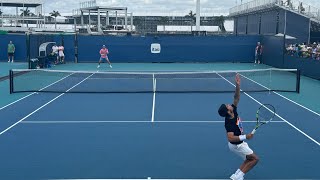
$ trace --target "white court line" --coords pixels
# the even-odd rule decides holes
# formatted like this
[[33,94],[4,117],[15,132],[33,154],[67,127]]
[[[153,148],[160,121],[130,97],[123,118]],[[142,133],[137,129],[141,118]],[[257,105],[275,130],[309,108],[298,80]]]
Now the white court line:
[[284,96],[276,92],[272,92],[287,100],[305,109],[319,116],[320,116],[320,114],[302,105]]
[[[320,114],[300,104],[280,94],[276,92],[272,91],[272,92],[285,99],[305,109],[319,116],[320,116]],[[249,80],[255,83],[268,90],[271,91],[270,89],[259,83],[245,76],[240,74],[240,75]]]
[[[0,108],[0,111],[20,101],[26,98],[35,94],[37,94],[37,92],[36,92],[29,94],[15,101]],[[51,84],[50,84],[47,86],[39,90],[40,91],[41,91],[61,81],[74,74],[75,73],[73,73],[69,75]]]
[[4,106],[0,108],[0,111],[18,102],[32,95],[37,94],[35,92],[30,94],[29,94],[19,99]]
[[1,132],[0,135],[4,134],[6,132],[21,122],[27,118],[41,109],[49,104],[63,95],[64,94],[60,94],[60,95],[56,97],[50,101],[40,107],[31,113],[21,119],[6,129]]
[[[84,123],[82,124],[88,123],[86,124],[95,123],[150,123],[150,121],[24,121],[21,123],[28,124],[80,124]],[[157,121],[154,123],[213,123],[211,124],[218,123],[223,123],[226,121]],[[283,121],[272,121],[269,123],[286,123]],[[256,121],[243,121],[243,123],[256,123]]]
[[[320,146],[320,143],[304,132],[298,128],[296,127],[285,119],[281,117],[281,116],[276,113],[275,115],[284,121],[299,132],[315,143]],[[256,102],[260,105],[261,105],[263,104],[245,92],[241,90],[244,94]],[[235,85],[221,75],[219,73],[218,75],[224,79],[233,86],[235,87]]]
[[[37,112],[43,108],[57,99],[65,94],[66,93],[63,93],[59,95],[45,104],[40,107],[34,111],[30,113],[26,116],[21,119],[6,129],[1,132],[0,131],[0,135],[4,134],[6,132],[24,120],[29,117],[33,114]],[[93,75],[92,73],[91,75],[86,78],[75,85],[66,91],[67,92],[68,92],[72,89],[80,84]]]

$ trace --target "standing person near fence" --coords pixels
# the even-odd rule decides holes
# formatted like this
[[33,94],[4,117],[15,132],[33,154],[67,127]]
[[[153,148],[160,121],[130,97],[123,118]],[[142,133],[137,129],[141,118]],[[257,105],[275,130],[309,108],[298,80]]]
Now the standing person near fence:
[[64,52],[64,48],[61,44],[58,48],[59,54],[60,63],[64,63],[64,59],[65,57]]
[[58,47],[55,43],[52,47],[52,53],[53,55],[56,59],[54,63],[56,64],[60,63],[59,62]]
[[110,68],[112,68],[112,66],[109,60],[107,54],[108,56],[109,52],[105,45],[103,45],[102,48],[99,53],[100,53],[100,58],[99,63],[97,67],[98,69],[100,66],[100,64],[103,59],[105,59],[108,63]]
[[8,45],[8,50],[7,48],[8,56],[8,62],[10,62],[10,58],[13,60],[11,61],[13,64],[14,60],[15,47],[14,45],[11,40]]
[[256,47],[255,50],[255,63],[256,63],[260,64],[262,56],[263,48],[260,42],[258,42]]
[[240,118],[237,112],[237,108],[240,98],[240,77],[238,73],[235,78],[236,84],[236,88],[234,97],[234,101],[232,105],[228,104],[222,104],[219,109],[218,112],[221,117],[225,117],[225,127],[227,134],[229,150],[240,156],[244,161],[240,167],[229,179],[236,180],[243,180],[243,176],[257,164],[258,160],[258,156],[252,151],[248,145],[244,140],[253,138],[253,134],[249,134],[245,135],[243,129],[242,123]]

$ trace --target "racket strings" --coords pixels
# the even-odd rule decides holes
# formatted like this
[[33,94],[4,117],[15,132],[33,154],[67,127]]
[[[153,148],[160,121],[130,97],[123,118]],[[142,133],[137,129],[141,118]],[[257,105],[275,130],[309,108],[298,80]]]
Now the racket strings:
[[259,122],[265,123],[270,121],[274,116],[275,114],[274,107],[270,105],[265,105],[263,108],[263,106],[259,109],[258,118]]

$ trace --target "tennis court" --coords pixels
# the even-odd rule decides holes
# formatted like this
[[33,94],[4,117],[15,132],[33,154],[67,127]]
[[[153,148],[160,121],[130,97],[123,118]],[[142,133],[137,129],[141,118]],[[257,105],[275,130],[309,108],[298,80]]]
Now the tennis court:
[[[167,72],[149,68],[136,72],[126,64],[115,65],[115,72],[91,70],[84,72],[61,70],[54,71],[38,70],[14,70],[12,74],[13,86],[12,91],[21,93],[7,94],[8,98],[19,95],[20,99],[0,108],[0,133],[1,143],[0,154],[2,161],[0,179],[24,180],[45,179],[228,179],[243,161],[228,150],[224,121],[218,114],[217,110],[221,103],[232,103],[234,93],[234,74],[240,72],[242,89],[239,107],[239,115],[244,121],[245,132],[251,132],[255,125],[255,113],[261,103],[271,103],[276,109],[276,118],[269,124],[259,129],[252,140],[248,141],[250,146],[260,158],[259,164],[244,177],[248,179],[320,179],[317,167],[320,160],[320,138],[319,134],[320,114],[285,97],[281,94],[297,94],[297,76],[295,71],[274,69],[249,71],[235,70],[230,72],[213,70],[205,64],[197,65],[204,67],[196,72],[184,64],[175,72],[172,68]],[[117,66],[125,66],[125,72],[122,68],[116,73]],[[48,92],[34,92],[39,90]]]

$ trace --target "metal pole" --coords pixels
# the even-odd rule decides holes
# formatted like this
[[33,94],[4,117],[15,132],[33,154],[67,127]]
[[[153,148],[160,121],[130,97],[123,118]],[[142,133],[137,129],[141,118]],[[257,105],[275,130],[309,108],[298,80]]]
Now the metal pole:
[[80,10],[81,12],[81,25],[83,28],[84,24],[84,14],[82,10]]
[[16,19],[15,23],[15,27],[19,26],[18,25],[18,16],[19,18],[18,11],[18,7],[16,7],[16,18],[14,19]]
[[131,31],[133,31],[133,13],[131,13]]
[[42,4],[43,17],[44,19],[43,23],[43,27],[44,29],[46,24],[46,20],[45,11],[44,4]]
[[311,18],[309,18],[309,31],[308,40],[308,44],[310,44],[310,43],[311,38],[310,40],[311,36],[310,38],[311,30]]
[[196,5],[196,31],[200,31],[200,0],[197,0]]
[[76,33],[77,25],[76,18],[74,18],[74,30]]
[[110,24],[110,23],[109,20],[110,22],[109,15],[109,11],[107,11],[106,14],[106,25],[109,26]]
[[128,11],[127,13],[127,7],[125,10],[125,28],[127,31],[128,27],[127,28],[128,24],[127,17],[128,19],[127,15]]
[[98,8],[98,31],[101,27],[101,23],[100,16],[100,8]]
[[116,27],[115,25],[117,31],[118,29],[118,13],[119,12],[115,11],[116,15]]
[[287,29],[286,31],[287,27],[287,12],[285,9],[285,16],[284,29],[284,38],[286,34]]
[[285,10],[285,16],[284,29],[283,44],[283,48],[282,57],[283,55],[282,64],[282,68],[284,68],[285,62],[284,64],[285,60],[285,44],[286,38],[287,24],[287,10]]
[[90,28],[91,26],[91,11],[89,9],[89,14],[88,19],[89,17],[89,24],[88,22]]
[[24,19],[24,13],[25,15],[24,10],[24,1],[23,4],[23,26],[25,22]]
[[41,28],[43,28],[43,24],[45,24],[45,19],[46,21],[45,17],[43,5],[41,3],[41,14],[43,17],[43,22],[41,24]]
[[3,27],[3,4],[1,0],[1,13],[2,11],[1,18],[1,27]]

